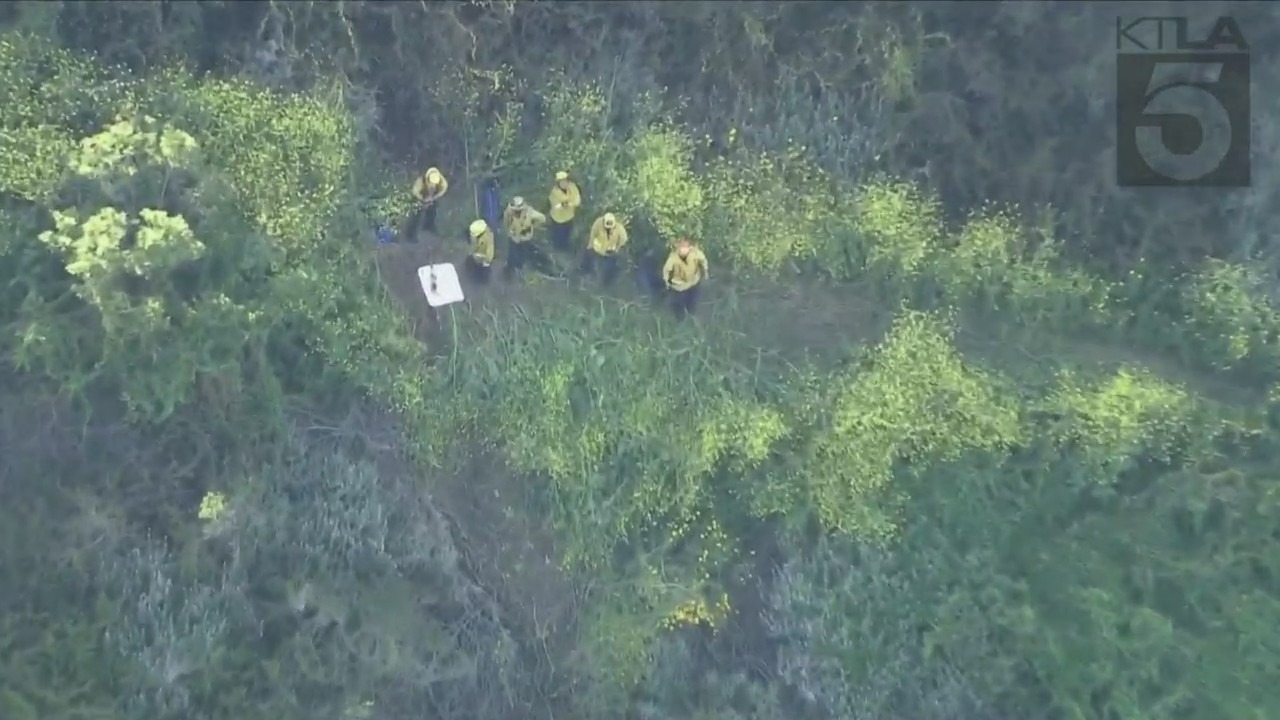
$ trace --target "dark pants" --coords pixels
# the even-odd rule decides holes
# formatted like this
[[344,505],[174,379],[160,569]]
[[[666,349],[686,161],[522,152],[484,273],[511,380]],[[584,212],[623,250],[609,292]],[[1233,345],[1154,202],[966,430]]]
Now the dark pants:
[[437,214],[437,205],[433,202],[420,204],[410,222],[406,236],[406,242],[411,243],[418,243],[418,232],[423,230],[435,234],[437,230],[436,222]]
[[637,259],[641,269],[638,279],[640,289],[658,299],[662,299],[668,292],[665,281],[662,275],[661,268],[666,258],[665,254],[661,256],[650,254]]
[[671,295],[672,307],[676,317],[681,319],[694,313],[699,296],[701,285],[699,284],[682,291],[669,290],[669,294]]
[[474,256],[468,255],[465,264],[465,269],[467,274],[470,279],[479,284],[487,284],[491,275],[491,266],[482,265]]
[[496,178],[488,178],[481,183],[480,197],[481,201],[481,216],[494,228],[500,227],[502,216],[502,210],[500,196],[500,189]]
[[589,247],[583,254],[578,273],[585,275],[594,274],[597,264],[601,265],[603,284],[607,286],[613,283],[618,273],[619,260],[617,254],[601,255]]
[[548,223],[548,230],[551,242],[554,247],[560,250],[569,250],[571,246],[571,238],[572,220],[564,223],[558,223],[551,219]]
[[523,270],[526,265],[532,265],[535,269],[551,275],[552,270],[549,260],[531,240],[520,242],[510,241],[508,248],[508,258],[504,268],[504,277],[509,279],[518,271]]

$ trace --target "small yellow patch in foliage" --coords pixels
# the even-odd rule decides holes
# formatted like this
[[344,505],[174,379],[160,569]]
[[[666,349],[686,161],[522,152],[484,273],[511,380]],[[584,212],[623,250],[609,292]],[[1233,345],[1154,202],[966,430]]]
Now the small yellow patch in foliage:
[[211,491],[206,493],[201,502],[198,512],[198,518],[203,521],[210,522],[214,522],[223,516],[227,509],[228,502],[226,497],[223,493],[215,491]]
[[716,632],[731,611],[730,598],[712,579],[735,550],[720,524],[704,510],[693,517],[674,523],[669,538],[672,547],[679,547],[680,551],[666,554],[663,566],[646,565],[636,593],[647,607],[665,609],[657,625],[660,629],[671,630],[684,626],[703,625]]
[[661,622],[661,628],[671,630],[684,626],[693,626],[702,625],[716,631],[731,610],[728,595],[722,592],[721,598],[711,605],[704,598],[698,598],[681,603]]

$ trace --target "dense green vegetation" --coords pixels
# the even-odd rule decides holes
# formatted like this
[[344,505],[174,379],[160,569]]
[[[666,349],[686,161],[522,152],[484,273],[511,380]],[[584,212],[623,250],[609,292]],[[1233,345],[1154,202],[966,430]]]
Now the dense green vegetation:
[[[1280,434],[1280,307],[1276,303],[1265,166],[1245,195],[1126,194],[1088,165],[1109,149],[1110,107],[1086,105],[1073,123],[1062,119],[1109,60],[1111,11],[1096,4],[728,4],[726,3],[13,3],[0,48],[0,719],[323,718],[843,718],[887,720],[1245,720],[1280,716]],[[716,273],[696,322],[679,323],[629,286],[608,291],[542,277],[476,292],[433,325],[411,276],[430,251],[461,257],[462,246],[375,248],[370,227],[409,211],[408,180],[429,163],[443,167],[454,187],[440,213],[441,233],[454,236],[477,212],[469,185],[489,174],[539,205],[555,169],[568,168],[583,186],[585,217],[610,209],[629,225],[632,263],[658,256],[677,233],[698,236]],[[1042,47],[1063,28],[1079,30],[1077,47]],[[1277,28],[1259,19],[1249,40],[1260,49]],[[1258,69],[1257,88],[1275,86],[1274,70]],[[1265,152],[1275,131],[1265,126],[1254,141]],[[1255,90],[1258,118],[1275,95]]]

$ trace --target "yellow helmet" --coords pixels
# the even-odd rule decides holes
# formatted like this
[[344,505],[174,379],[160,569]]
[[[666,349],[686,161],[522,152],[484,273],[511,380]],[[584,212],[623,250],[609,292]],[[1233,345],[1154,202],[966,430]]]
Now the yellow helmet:
[[442,173],[437,167],[430,167],[425,174],[426,180],[430,183],[439,183],[442,178]]
[[569,179],[569,172],[562,170],[555,173],[555,179],[557,182],[564,181]]
[[616,217],[611,213],[606,213],[603,217],[603,226],[606,228],[613,228],[616,224]]
[[488,229],[487,223],[482,219],[477,219],[470,224],[469,229],[470,234],[473,238],[477,238],[484,234]]

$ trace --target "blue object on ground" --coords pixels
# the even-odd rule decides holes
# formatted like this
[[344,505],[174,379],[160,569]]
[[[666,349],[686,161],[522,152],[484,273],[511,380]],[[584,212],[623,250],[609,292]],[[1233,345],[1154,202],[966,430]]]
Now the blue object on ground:
[[394,230],[384,225],[380,225],[375,230],[375,238],[378,244],[383,245],[388,244],[392,244],[396,242]]
[[482,182],[480,193],[481,207],[481,215],[492,229],[500,227],[502,209],[500,195],[500,190],[496,179],[490,178]]

